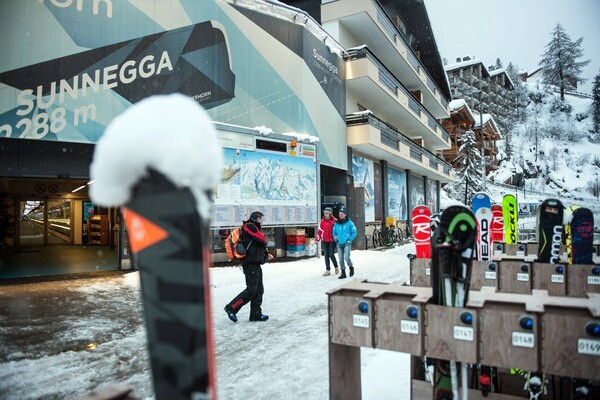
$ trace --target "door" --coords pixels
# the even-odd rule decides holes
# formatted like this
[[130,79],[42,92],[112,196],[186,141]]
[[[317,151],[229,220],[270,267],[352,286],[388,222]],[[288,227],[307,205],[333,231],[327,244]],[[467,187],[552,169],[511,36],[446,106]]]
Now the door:
[[46,224],[45,202],[42,200],[20,200],[19,241],[18,245],[23,246],[30,246],[43,245],[45,240]]

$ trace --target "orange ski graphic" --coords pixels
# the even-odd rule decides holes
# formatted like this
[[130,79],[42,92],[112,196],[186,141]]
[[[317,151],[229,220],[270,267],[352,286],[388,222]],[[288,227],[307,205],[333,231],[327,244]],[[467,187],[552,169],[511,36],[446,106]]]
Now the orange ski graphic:
[[123,212],[131,245],[132,251],[137,253],[163,240],[168,237],[168,232],[147,219],[127,208],[123,208]]

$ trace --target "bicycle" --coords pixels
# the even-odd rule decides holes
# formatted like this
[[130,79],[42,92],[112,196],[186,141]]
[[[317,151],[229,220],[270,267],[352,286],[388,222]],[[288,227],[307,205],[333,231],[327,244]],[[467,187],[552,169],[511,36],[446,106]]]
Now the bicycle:
[[372,238],[373,247],[376,248],[382,245],[383,245],[383,241],[382,234],[381,226],[379,224],[375,225],[374,230],[371,236]]
[[387,231],[383,242],[386,246],[390,247],[396,243],[402,240],[403,240],[403,236],[402,231],[393,225],[390,225]]

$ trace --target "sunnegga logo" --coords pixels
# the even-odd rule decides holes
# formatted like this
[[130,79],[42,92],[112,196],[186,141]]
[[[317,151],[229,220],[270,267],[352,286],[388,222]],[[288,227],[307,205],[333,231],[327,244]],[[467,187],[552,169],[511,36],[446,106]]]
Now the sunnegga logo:
[[337,75],[339,71],[338,72],[338,67],[333,64],[323,56],[324,55],[319,54],[317,50],[313,48],[313,57],[322,64],[332,73]]

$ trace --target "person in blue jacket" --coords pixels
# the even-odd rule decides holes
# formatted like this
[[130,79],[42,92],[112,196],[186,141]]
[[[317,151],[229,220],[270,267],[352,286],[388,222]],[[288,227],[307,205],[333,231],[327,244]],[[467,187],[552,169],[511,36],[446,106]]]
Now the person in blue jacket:
[[335,223],[333,229],[333,236],[337,246],[339,262],[341,269],[341,273],[338,279],[342,279],[346,278],[345,267],[345,263],[347,263],[349,268],[349,274],[352,278],[354,274],[354,267],[350,257],[352,241],[357,237],[357,230],[355,225],[347,215],[347,210],[343,205],[339,211],[339,218]]

